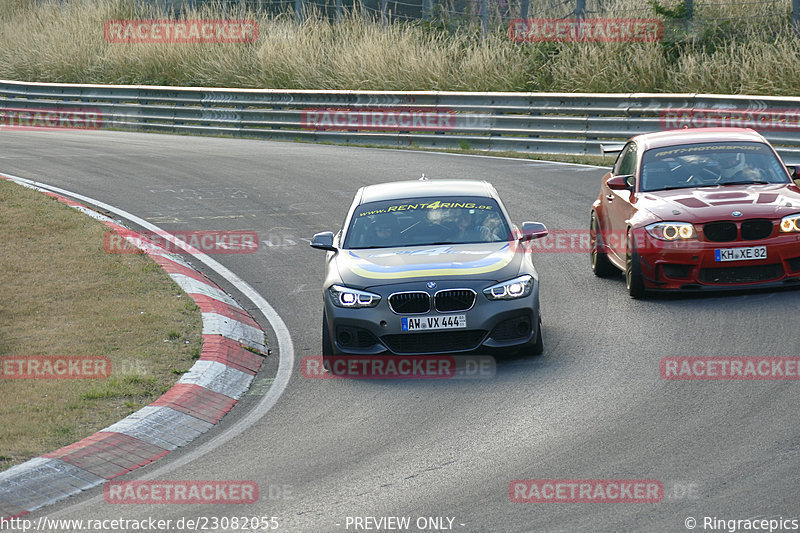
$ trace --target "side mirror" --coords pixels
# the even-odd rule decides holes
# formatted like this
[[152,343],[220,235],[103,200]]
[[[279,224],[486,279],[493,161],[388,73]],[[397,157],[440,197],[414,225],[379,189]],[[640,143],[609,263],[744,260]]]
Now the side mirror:
[[795,184],[800,185],[800,165],[785,165],[791,177]]
[[609,178],[606,184],[609,188],[613,190],[626,190],[633,191],[635,183],[635,179],[634,175],[619,175]]
[[329,251],[337,251],[333,244],[334,238],[334,234],[330,231],[324,231],[314,235],[310,244],[311,247],[318,249]]
[[524,222],[522,226],[522,240],[531,240],[538,239],[544,237],[549,234],[548,230],[544,224],[537,222]]

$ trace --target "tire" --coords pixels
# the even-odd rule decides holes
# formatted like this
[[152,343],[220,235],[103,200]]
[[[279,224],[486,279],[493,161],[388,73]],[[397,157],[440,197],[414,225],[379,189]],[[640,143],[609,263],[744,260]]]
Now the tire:
[[590,227],[590,231],[594,231],[595,235],[594,243],[591,246],[590,257],[592,270],[595,276],[603,278],[608,277],[618,272],[615,266],[609,260],[606,252],[600,251],[603,247],[603,242],[596,214],[593,210],[591,214]]
[[645,293],[645,289],[641,273],[641,264],[639,255],[635,248],[633,237],[629,229],[627,238],[626,261],[625,275],[626,285],[630,297],[636,299],[644,297]]
[[543,335],[542,324],[541,317],[539,317],[538,323],[537,338],[535,343],[531,347],[531,353],[534,355],[540,355],[544,352]]

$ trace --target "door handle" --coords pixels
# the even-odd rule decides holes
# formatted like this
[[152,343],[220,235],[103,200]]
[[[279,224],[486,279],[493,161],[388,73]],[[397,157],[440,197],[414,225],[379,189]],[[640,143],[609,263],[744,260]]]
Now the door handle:
[[614,195],[612,194],[608,194],[607,193],[606,198],[609,202],[612,202],[614,198]]

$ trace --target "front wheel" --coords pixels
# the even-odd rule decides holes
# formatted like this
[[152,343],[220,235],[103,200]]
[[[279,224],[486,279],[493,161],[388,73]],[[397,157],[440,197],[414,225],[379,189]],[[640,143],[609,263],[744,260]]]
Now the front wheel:
[[591,265],[593,273],[598,277],[607,277],[618,271],[609,260],[605,249],[596,213],[593,211],[591,215],[590,225]]
[[629,230],[627,238],[626,263],[625,273],[626,285],[630,297],[637,299],[643,297],[645,293],[644,283],[642,278],[640,257],[635,247],[633,236]]

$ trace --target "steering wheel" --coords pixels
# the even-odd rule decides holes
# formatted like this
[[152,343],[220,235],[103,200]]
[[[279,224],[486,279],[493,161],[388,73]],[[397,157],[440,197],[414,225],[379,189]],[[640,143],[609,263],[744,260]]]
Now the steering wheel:
[[721,175],[707,167],[701,166],[693,166],[686,169],[691,171],[691,172],[686,180],[686,184],[691,185],[698,185],[702,186],[715,185],[721,180]]
[[450,232],[448,228],[439,223],[427,222],[416,224],[407,229],[404,234],[408,242],[418,243],[421,241],[433,242],[446,240],[446,239]]

